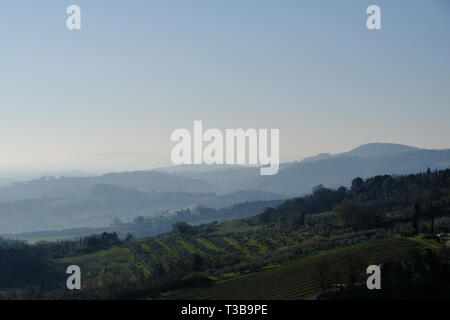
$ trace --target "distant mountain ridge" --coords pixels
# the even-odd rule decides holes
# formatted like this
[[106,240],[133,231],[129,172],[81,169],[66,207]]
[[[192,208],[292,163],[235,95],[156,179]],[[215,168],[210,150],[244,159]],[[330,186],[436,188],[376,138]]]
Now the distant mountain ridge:
[[450,167],[450,150],[437,151],[429,150],[420,150],[401,153],[393,156],[372,158],[363,158],[355,156],[344,155],[333,158],[306,163],[298,163],[280,171],[278,175],[270,177],[257,177],[252,183],[255,185],[260,185],[265,181],[263,190],[267,191],[284,193],[291,192],[296,189],[301,194],[309,192],[313,186],[320,184],[333,188],[341,185],[348,186],[353,178],[357,176],[364,178],[371,176],[386,174],[406,174],[426,171],[428,167],[433,170],[436,169],[444,169]]
[[388,143],[370,143],[359,146],[350,151],[339,154],[336,156],[344,155],[351,156],[355,156],[363,158],[378,158],[398,155],[407,152],[424,150],[426,149],[421,149],[414,147],[409,146],[400,144]]
[[214,185],[216,181],[221,181],[220,185],[215,185],[222,192],[230,192],[238,186],[242,189],[255,189],[263,191],[279,193],[287,195],[301,195],[311,191],[313,186],[320,184],[330,187],[337,187],[341,185],[349,185],[352,179],[357,176],[366,177],[382,174],[405,174],[426,171],[428,167],[432,169],[444,169],[450,167],[450,149],[438,150],[421,149],[414,147],[399,144],[387,143],[369,143],[358,147],[347,152],[332,155],[324,153],[296,162],[282,164],[277,175],[271,176],[259,176],[254,168],[230,169],[222,171],[196,173],[178,173],[184,177],[197,178]]
[[0,188],[0,200],[4,199],[8,200],[16,198],[32,197],[42,195],[63,195],[84,194],[89,193],[92,187],[99,184],[104,184],[136,189],[143,191],[178,192],[215,192],[214,186],[198,179],[182,177],[154,170],[152,171],[141,171],[114,173],[110,173],[99,176],[91,177],[62,177],[58,178],[50,177],[43,177],[38,179],[22,182],[15,183],[7,187]]
[[354,156],[362,158],[377,158],[391,156],[400,154],[405,152],[416,151],[422,150],[415,147],[399,144],[389,143],[368,143],[357,147],[349,151],[336,154],[325,153],[321,153],[315,156],[304,158],[301,162],[309,162],[313,161],[322,160],[344,156]]
[[215,167],[211,170],[187,171],[187,167],[179,172],[167,173],[160,170],[111,173],[93,177],[45,177],[0,188],[0,233],[7,233],[79,227],[104,226],[109,224],[115,217],[128,219],[139,216],[152,216],[166,210],[176,210],[201,204],[216,208],[249,201],[276,200],[309,193],[314,186],[321,184],[326,187],[335,188],[342,185],[348,186],[355,177],[367,177],[386,174],[405,174],[423,172],[429,168],[433,170],[450,168],[450,149],[440,150],[430,150],[395,144],[370,143],[339,154],[322,154],[296,162],[282,163],[278,174],[271,176],[260,176],[258,167]]

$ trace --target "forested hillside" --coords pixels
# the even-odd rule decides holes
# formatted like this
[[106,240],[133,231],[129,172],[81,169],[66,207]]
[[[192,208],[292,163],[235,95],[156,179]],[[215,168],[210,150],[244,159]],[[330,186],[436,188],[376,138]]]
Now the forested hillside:
[[[0,245],[2,269],[0,284],[5,298],[11,298],[11,291],[23,298],[29,297],[31,285],[40,297],[81,298],[235,298],[232,287],[245,286],[249,297],[266,298],[306,298],[317,295],[324,297],[336,294],[341,298],[352,297],[361,285],[365,266],[369,264],[386,264],[391,272],[399,268],[399,259],[406,259],[406,267],[415,260],[424,268],[441,272],[449,266],[448,251],[443,240],[435,237],[437,233],[448,232],[450,225],[450,170],[428,171],[424,173],[394,176],[384,175],[367,179],[355,178],[350,188],[341,187],[335,190],[317,186],[310,195],[287,200],[275,207],[265,209],[257,216],[221,223],[212,223],[194,226],[181,222],[174,223],[171,232],[154,237],[138,239],[131,237],[121,240],[113,233],[94,235],[75,241],[65,241],[32,245],[4,240]],[[83,271],[83,290],[71,293],[65,287],[65,267],[74,264],[79,265]],[[431,280],[427,278],[413,282],[416,295],[433,293],[433,287],[442,294],[448,294],[443,283],[447,278]],[[292,283],[282,297],[274,295],[258,296],[252,294],[265,290],[257,285],[259,275],[275,285]],[[390,282],[391,295],[397,288],[406,291],[405,283]],[[309,271],[302,276],[291,280],[290,275],[296,269]],[[333,289],[337,283],[344,283],[344,291],[338,292]],[[340,266],[328,272],[332,265]],[[411,276],[418,272],[411,268]]]

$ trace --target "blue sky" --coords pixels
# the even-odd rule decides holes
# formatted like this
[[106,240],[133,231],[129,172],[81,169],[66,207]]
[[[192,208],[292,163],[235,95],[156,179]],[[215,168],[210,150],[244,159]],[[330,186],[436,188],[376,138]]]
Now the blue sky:
[[[368,142],[395,142],[430,148],[447,148],[450,135],[450,2],[443,0],[429,1],[345,0],[341,1],[257,0],[126,1],[84,0],[5,1],[0,6],[0,167],[22,167],[57,166],[76,169],[89,164],[73,160],[107,154],[150,154],[163,161],[170,161],[170,133],[177,128],[192,128],[194,120],[203,120],[205,127],[224,128],[280,128],[281,158],[292,159],[321,152],[341,152]],[[70,31],[65,28],[66,8],[72,4],[80,5],[82,12],[82,31]],[[366,8],[372,4],[380,5],[382,12],[382,30],[370,31],[366,28]],[[129,169],[147,166],[142,162]]]

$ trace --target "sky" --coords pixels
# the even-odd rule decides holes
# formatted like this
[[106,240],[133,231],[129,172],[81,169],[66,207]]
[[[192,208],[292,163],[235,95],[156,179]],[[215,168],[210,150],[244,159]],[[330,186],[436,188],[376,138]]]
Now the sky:
[[[339,153],[369,142],[394,142],[425,148],[448,148],[450,139],[450,3],[445,0],[341,0],[307,0],[168,0],[163,1],[71,0],[5,0],[0,3],[0,170],[40,169],[131,170],[170,164],[171,134],[177,128],[193,129],[193,120],[202,120],[205,128],[278,128],[280,132],[280,152],[282,160],[293,160],[322,152]],[[368,30],[366,8],[373,3],[381,7],[381,30]],[[68,30],[66,8],[73,3],[81,8],[81,30]]]

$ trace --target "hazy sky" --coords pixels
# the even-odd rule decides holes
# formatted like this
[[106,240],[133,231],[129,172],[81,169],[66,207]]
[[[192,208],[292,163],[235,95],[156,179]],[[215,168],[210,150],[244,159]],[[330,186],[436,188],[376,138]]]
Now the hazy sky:
[[[281,156],[286,159],[323,152],[338,153],[368,142],[394,142],[429,148],[445,148],[450,146],[450,3],[446,0],[382,0],[305,1],[295,0],[181,0],[177,1],[49,0],[36,1],[3,0],[0,7],[0,168],[51,167],[89,169],[111,158],[129,169],[143,168],[170,161],[170,133],[177,128],[192,129],[194,120],[202,120],[206,128],[280,128]],[[66,8],[72,4],[80,5],[82,12],[82,31],[66,30]],[[369,31],[366,27],[366,8],[372,4],[380,5],[382,12],[382,30]]]

